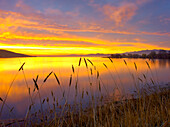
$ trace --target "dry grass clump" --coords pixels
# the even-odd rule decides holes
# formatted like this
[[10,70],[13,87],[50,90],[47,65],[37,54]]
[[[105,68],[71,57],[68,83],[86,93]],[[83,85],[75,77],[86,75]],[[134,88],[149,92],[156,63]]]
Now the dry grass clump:
[[168,127],[169,123],[169,118],[170,112],[169,108],[170,104],[170,88],[166,88],[161,90],[159,93],[155,91],[155,92],[149,95],[144,95],[140,98],[135,99],[133,98],[126,100],[119,101],[106,103],[106,104],[96,106],[95,109],[95,113],[93,107],[94,106],[89,107],[86,109],[82,109],[78,111],[71,111],[71,109],[70,105],[65,104],[65,109],[68,109],[64,111],[62,116],[60,117],[57,116],[57,113],[51,112],[55,114],[50,120],[46,119],[46,121],[42,121],[38,123],[30,123],[31,126],[39,126],[43,125],[48,126],[85,126],[83,127],[89,126],[104,127],[102,126],[111,127],[118,127],[116,126],[130,127],[135,126],[133,127],[144,126],[157,126]]

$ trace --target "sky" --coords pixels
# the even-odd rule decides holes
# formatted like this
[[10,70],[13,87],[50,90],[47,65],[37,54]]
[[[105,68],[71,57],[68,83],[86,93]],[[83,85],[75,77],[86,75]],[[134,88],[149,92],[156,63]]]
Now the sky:
[[0,49],[4,49],[20,53],[31,55],[57,55],[80,54],[91,54],[102,53],[107,54],[128,52],[133,51],[157,49],[163,49],[170,50],[170,0],[0,0]]

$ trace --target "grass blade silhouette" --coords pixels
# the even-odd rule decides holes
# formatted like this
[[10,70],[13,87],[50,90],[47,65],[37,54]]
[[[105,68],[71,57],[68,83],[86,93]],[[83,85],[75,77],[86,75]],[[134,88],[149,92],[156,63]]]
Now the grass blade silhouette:
[[23,67],[25,64],[25,62],[24,62],[19,69],[13,79],[8,90],[2,105],[0,113],[0,119],[1,117],[4,105],[6,101],[11,88],[18,74],[22,69],[23,71]]

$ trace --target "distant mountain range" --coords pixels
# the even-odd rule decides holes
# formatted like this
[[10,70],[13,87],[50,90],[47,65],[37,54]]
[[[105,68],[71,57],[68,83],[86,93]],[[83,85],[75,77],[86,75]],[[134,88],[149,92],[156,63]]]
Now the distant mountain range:
[[[155,51],[157,55],[158,54],[160,50],[164,50],[162,49],[157,50],[159,49],[153,49],[155,50],[144,50],[131,52],[120,53],[123,54],[127,54],[125,55],[130,54],[137,54],[141,55],[144,54],[148,55],[150,53],[154,51],[154,53]],[[170,50],[166,50],[164,51],[169,52]]]
[[108,57],[113,58],[140,58],[147,59],[145,58],[152,59],[170,59],[170,50],[164,50],[160,49],[162,50],[145,50],[133,52],[128,52],[120,54],[112,54]]
[[[113,53],[116,54],[122,54],[120,55],[125,54],[127,55],[128,54],[136,54],[140,55],[145,54],[147,55],[154,51],[154,53],[155,51],[157,55],[158,54],[160,50],[164,50],[162,49],[156,49],[152,50],[144,50],[131,52],[119,53]],[[82,56],[87,57],[106,57],[112,55],[110,54],[104,54],[99,53],[95,54],[91,54],[83,55],[78,55],[72,54],[74,55],[69,55],[67,56],[71,56],[82,57],[80,56],[84,57]],[[170,52],[170,50],[165,50],[166,52]]]
[[31,56],[23,54],[13,52],[5,50],[0,49],[0,58],[7,58],[20,57],[31,57]]

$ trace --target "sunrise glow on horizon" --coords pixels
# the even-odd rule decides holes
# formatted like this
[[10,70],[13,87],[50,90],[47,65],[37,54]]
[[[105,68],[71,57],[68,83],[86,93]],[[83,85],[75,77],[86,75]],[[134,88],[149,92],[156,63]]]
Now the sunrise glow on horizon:
[[121,53],[133,51],[160,49],[170,50],[170,13],[169,6],[170,2],[167,0],[164,1],[160,0],[122,0],[118,1],[108,0],[77,0],[73,1],[65,0],[60,1],[50,0],[47,1],[43,0],[12,0],[14,1],[6,0],[0,0],[0,49],[3,49],[29,55],[58,55],[81,54],[91,54],[102,53],[104,54]]

